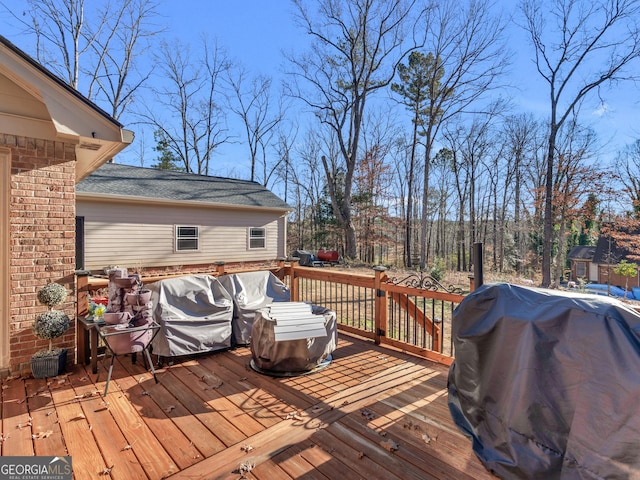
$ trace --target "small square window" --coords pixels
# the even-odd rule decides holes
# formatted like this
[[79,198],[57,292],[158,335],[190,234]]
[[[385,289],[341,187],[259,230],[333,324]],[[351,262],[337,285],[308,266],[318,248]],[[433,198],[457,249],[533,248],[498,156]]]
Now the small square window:
[[259,249],[266,248],[266,228],[249,228],[249,249]]
[[199,228],[196,226],[176,226],[176,251],[197,251],[199,248]]

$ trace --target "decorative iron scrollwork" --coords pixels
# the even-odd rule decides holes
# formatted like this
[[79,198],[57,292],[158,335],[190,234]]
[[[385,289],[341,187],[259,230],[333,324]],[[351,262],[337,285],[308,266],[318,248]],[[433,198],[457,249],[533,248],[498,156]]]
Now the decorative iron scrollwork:
[[432,291],[441,291],[454,294],[462,294],[464,293],[462,289],[453,285],[446,287],[437,280],[431,276],[422,272],[410,274],[403,278],[393,277],[388,278],[385,283],[396,285],[400,285]]

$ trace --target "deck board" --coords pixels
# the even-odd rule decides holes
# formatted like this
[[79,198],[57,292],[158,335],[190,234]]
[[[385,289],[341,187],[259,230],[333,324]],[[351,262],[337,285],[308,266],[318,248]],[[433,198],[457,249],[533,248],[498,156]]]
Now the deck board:
[[[2,406],[2,455],[71,455],[75,478],[180,479],[239,479],[244,468],[244,478],[261,480],[282,479],[324,480],[329,479],[493,479],[472,453],[470,441],[460,433],[448,414],[446,387],[447,368],[402,352],[381,348],[368,341],[342,334],[330,367],[309,375],[280,378],[259,374],[250,367],[251,352],[247,347],[174,361],[157,370],[158,385],[141,361],[134,364],[129,356],[117,356],[107,396],[103,397],[109,359],[99,363],[98,377],[82,366],[74,366],[68,374],[48,381],[29,378],[3,379]],[[45,438],[32,438],[32,432],[50,432]]]

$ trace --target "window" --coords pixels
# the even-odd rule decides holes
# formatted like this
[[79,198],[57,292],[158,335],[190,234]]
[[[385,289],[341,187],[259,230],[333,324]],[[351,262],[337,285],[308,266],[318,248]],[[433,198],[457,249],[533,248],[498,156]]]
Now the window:
[[249,249],[257,249],[266,248],[266,228],[253,228],[253,227],[249,229]]
[[576,277],[579,278],[585,278],[586,276],[586,263],[584,262],[576,262]]
[[196,226],[176,226],[176,251],[197,251],[199,248],[199,228]]

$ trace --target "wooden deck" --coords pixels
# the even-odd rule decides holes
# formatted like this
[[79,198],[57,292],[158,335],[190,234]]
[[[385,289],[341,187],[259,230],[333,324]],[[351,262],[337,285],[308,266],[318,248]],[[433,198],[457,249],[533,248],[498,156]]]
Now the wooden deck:
[[67,375],[46,381],[30,378],[6,378],[2,385],[2,455],[71,455],[75,479],[167,479],[346,479],[493,479],[474,455],[470,441],[461,434],[451,420],[447,406],[446,367],[410,355],[377,347],[372,343],[342,334],[330,367],[310,375],[288,378],[274,378],[256,373],[249,367],[250,349],[244,348],[194,358],[158,370],[158,385],[140,362],[132,365],[130,357],[118,357],[107,397],[103,398],[108,362],[100,362],[99,380],[88,369],[78,366]]

